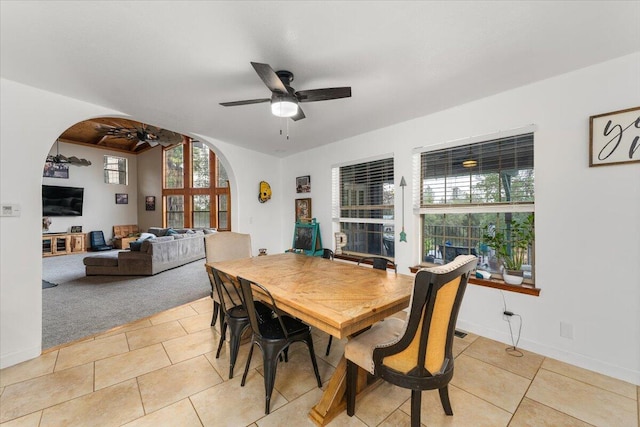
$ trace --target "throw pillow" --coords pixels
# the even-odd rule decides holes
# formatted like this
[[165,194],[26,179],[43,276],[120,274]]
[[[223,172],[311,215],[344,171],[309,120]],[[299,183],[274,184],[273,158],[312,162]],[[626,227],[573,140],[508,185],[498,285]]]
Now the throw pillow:
[[139,242],[141,242],[147,239],[154,238],[156,238],[156,235],[151,233],[145,233],[143,232],[137,240]]
[[172,235],[176,235],[179,234],[177,231],[171,228],[169,228],[168,230],[167,228],[166,235],[168,236]]
[[131,251],[140,251],[141,245],[142,247],[142,242],[138,241],[132,241],[134,242],[130,242],[129,246]]

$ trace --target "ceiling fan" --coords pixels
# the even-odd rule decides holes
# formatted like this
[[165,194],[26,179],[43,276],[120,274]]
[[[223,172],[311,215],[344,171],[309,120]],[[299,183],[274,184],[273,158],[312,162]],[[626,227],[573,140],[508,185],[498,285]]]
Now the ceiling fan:
[[271,109],[273,114],[279,117],[289,117],[295,121],[303,119],[306,117],[304,113],[298,104],[305,102],[312,102],[328,100],[351,97],[351,87],[342,87],[297,91],[289,85],[294,79],[293,73],[285,70],[275,71],[267,64],[251,62],[251,64],[259,76],[272,93],[271,98],[266,98],[220,103],[220,105],[227,107],[267,102],[271,101]]
[[104,137],[109,137],[129,140],[136,143],[135,148],[146,143],[151,147],[159,145],[165,147],[177,144],[183,143],[183,135],[171,131],[144,124],[139,127],[122,127],[103,125],[97,128],[98,133]]
[[60,141],[56,140],[56,156],[48,155],[46,161],[48,162],[60,164],[68,164],[76,166],[91,166],[91,161],[84,159],[80,159],[75,156],[67,157],[59,154],[59,142]]

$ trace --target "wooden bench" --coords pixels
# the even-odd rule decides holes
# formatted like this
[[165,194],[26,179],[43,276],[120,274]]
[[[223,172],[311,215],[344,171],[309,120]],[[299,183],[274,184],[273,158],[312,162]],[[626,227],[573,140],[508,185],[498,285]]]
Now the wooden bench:
[[139,230],[137,225],[115,225],[113,228],[113,232],[114,236],[113,239],[115,247],[119,249],[128,249],[130,242],[137,240],[139,236]]

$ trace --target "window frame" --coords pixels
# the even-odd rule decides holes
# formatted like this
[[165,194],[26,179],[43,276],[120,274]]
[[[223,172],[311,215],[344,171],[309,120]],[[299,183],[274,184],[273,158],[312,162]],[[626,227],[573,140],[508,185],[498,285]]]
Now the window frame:
[[[379,232],[366,229],[372,225],[379,225],[381,237],[380,246],[380,253],[355,251],[343,248],[343,255],[352,257],[381,256],[394,260],[395,256],[395,193],[396,189],[395,178],[395,156],[391,153],[345,163],[332,165],[332,221],[337,229],[344,233],[344,224],[355,224],[365,229],[356,234],[364,233],[367,237],[367,248],[370,234]],[[354,167],[360,165],[372,164],[380,161],[390,161],[391,165],[381,169],[381,175],[393,176],[392,189],[392,204],[365,205],[364,200],[367,196],[363,194],[362,204],[355,204],[343,205],[343,195],[340,191],[343,187],[341,180],[341,172],[343,168]],[[391,212],[390,218],[363,218],[355,216],[342,216],[344,210],[356,210],[363,211],[382,210]],[[388,255],[388,248],[385,244],[385,240],[392,242],[393,255]],[[373,184],[379,184],[383,187],[390,183],[382,178]],[[353,241],[349,237],[347,245]],[[384,237],[391,234],[391,239]],[[391,230],[386,226],[392,225]],[[356,209],[361,205],[363,209]],[[384,198],[384,189],[381,197]]]
[[[462,139],[434,145],[415,148],[413,152],[413,206],[414,214],[418,216],[419,232],[419,246],[420,266],[433,266],[437,264],[425,261],[427,255],[425,245],[425,239],[429,237],[424,235],[425,227],[425,216],[433,214],[447,215],[466,214],[518,214],[531,213],[535,215],[535,193],[533,193],[533,200],[524,202],[520,201],[478,202],[458,204],[454,203],[442,204],[433,203],[427,204],[422,202],[422,155],[429,152],[458,149],[468,146],[475,146],[497,140],[513,138],[523,135],[531,134],[532,140],[532,149],[535,153],[535,143],[537,126],[531,125],[513,129],[492,134]],[[531,277],[525,278],[525,285],[535,285],[535,240],[531,247],[530,263],[531,267]],[[535,165],[532,159],[533,181],[532,188],[535,188]],[[471,236],[471,225],[468,225],[466,234]],[[493,277],[501,278],[501,274],[492,273]],[[473,237],[468,237],[470,242]],[[467,248],[470,252],[473,248]]]
[[[210,200],[209,219],[210,227],[218,229],[218,231],[231,231],[231,198],[229,181],[226,181],[226,187],[218,187],[218,168],[220,164],[216,155],[207,145],[203,143],[204,147],[208,150],[209,174],[209,187],[194,187],[192,163],[193,143],[199,143],[189,138],[189,141],[182,144],[183,148],[183,188],[166,188],[166,152],[177,146],[163,147],[162,164],[162,217],[163,226],[167,227],[167,196],[184,196],[184,202],[183,210],[184,220],[184,228],[193,228],[194,222],[193,196],[204,195],[209,196]],[[219,222],[218,218],[219,210],[219,200],[222,195],[227,195],[227,209],[226,218],[227,226],[223,228],[219,227]]]
[[[124,185],[128,185],[128,180],[129,174],[128,169],[129,163],[128,158],[124,157],[117,156],[109,154],[105,154],[103,158],[104,183],[107,184]],[[116,173],[120,178],[120,174],[124,173],[124,181],[122,183],[118,177],[118,182],[111,182],[110,177],[112,173]],[[124,160],[124,170],[121,170],[119,166],[121,160]],[[114,169],[107,167],[111,164],[117,165],[117,169]],[[118,159],[115,163],[108,162],[109,159]]]

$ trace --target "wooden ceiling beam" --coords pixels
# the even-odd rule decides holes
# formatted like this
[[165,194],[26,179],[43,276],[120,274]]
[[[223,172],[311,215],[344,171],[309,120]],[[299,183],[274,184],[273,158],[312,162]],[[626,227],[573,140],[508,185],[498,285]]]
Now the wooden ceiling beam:
[[129,150],[116,147],[109,147],[101,145],[98,145],[90,143],[71,140],[64,138],[57,138],[61,142],[78,145],[94,148],[105,150],[115,151],[120,152],[131,154],[138,154]]

